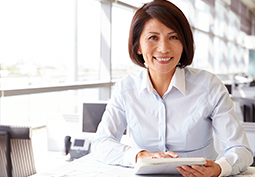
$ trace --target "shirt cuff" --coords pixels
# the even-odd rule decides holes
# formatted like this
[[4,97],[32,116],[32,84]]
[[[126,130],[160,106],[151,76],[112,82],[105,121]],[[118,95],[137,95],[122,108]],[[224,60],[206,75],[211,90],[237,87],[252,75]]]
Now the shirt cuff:
[[135,166],[136,161],[136,157],[139,152],[145,149],[135,148],[131,148],[127,150],[124,155],[123,164],[125,166]]
[[221,174],[219,175],[220,177],[225,176],[229,176],[232,171],[232,167],[227,160],[223,159],[218,159],[220,160],[216,160],[215,163],[219,164],[219,165],[221,168]]

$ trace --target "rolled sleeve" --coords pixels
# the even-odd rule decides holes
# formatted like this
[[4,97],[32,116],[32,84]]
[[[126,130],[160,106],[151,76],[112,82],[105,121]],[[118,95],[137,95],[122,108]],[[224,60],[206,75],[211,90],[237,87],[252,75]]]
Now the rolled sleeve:
[[220,160],[215,161],[215,163],[219,164],[221,168],[221,174],[219,175],[220,177],[223,176],[229,176],[230,175],[232,171],[232,167],[231,166],[227,161],[228,160],[222,159],[218,159]]
[[131,148],[129,149],[125,152],[123,161],[123,165],[128,166],[135,166],[136,161],[136,157],[139,152],[145,149],[135,148]]

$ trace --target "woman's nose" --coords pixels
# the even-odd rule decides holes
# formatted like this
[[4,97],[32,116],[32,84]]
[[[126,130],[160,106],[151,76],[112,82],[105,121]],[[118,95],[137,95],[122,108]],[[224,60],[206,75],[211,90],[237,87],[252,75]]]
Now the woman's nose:
[[160,42],[159,40],[158,51],[159,52],[164,53],[168,53],[170,51],[170,47],[168,43],[166,42],[168,41],[162,40]]

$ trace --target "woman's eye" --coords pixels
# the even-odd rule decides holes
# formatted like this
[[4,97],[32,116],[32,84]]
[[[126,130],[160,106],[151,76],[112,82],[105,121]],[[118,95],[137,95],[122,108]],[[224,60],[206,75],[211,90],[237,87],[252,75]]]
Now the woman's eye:
[[151,36],[148,38],[154,40],[158,39],[157,36]]
[[176,36],[172,36],[168,39],[173,40],[177,40],[180,39]]

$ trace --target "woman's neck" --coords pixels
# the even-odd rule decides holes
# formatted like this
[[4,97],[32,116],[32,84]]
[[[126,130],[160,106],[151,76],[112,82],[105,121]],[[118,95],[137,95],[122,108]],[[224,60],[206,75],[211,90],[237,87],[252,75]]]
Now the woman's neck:
[[164,74],[159,73],[151,71],[148,68],[148,71],[152,84],[154,88],[160,96],[162,98],[165,93],[167,90],[174,74],[176,69],[173,69],[171,72]]

